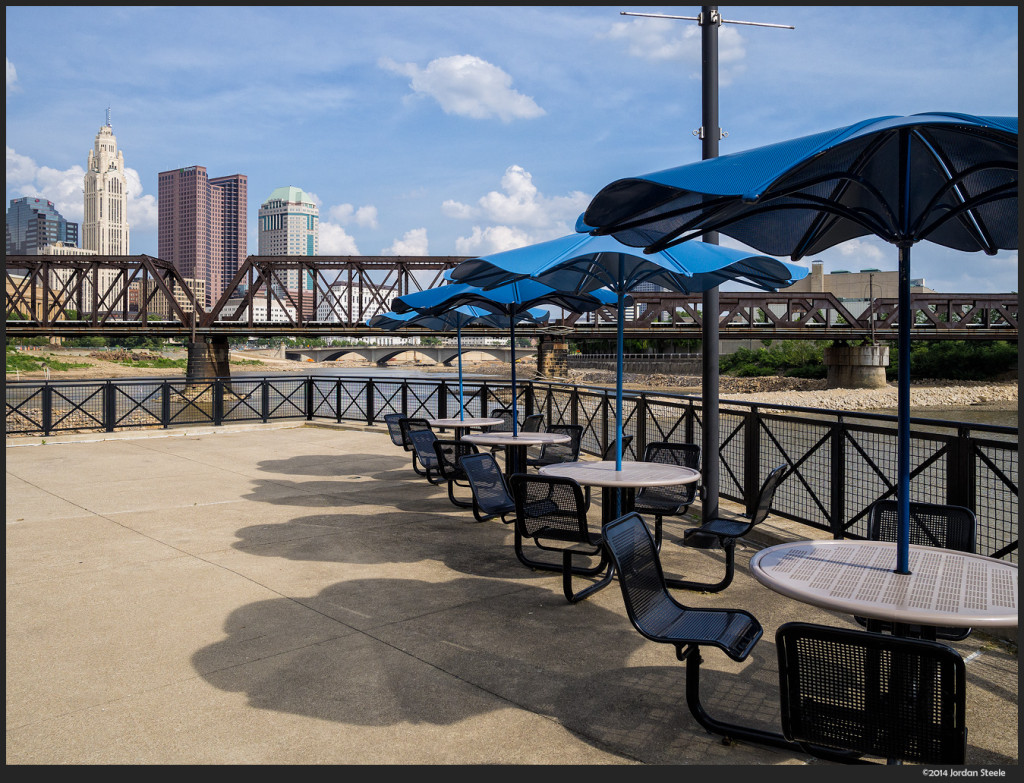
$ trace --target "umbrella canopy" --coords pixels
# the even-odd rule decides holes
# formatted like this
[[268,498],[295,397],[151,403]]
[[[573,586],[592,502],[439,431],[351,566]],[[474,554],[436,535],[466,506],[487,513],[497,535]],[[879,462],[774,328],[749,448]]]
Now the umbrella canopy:
[[[464,283],[453,283],[400,296],[393,300],[392,307],[399,314],[415,311],[427,316],[441,314],[463,306],[479,307],[496,315],[509,318],[512,351],[511,372],[512,405],[514,414],[517,408],[515,345],[515,327],[522,314],[541,306],[553,306],[576,313],[585,313],[619,303],[620,299],[610,291],[600,289],[587,293],[560,292],[534,280],[519,280],[487,291]],[[513,415],[513,435],[518,434],[518,415]]]
[[[450,271],[451,279],[486,287],[527,277],[566,293],[577,293],[606,288],[621,297],[647,283],[680,293],[704,291],[733,279],[764,290],[776,290],[806,276],[809,270],[770,257],[694,241],[662,252],[649,254],[622,244],[612,237],[575,234],[550,241],[467,260]],[[618,305],[616,403],[616,469],[621,470],[622,455],[623,343],[624,309],[621,301]]]
[[[409,326],[419,326],[436,331],[449,331],[454,328],[457,334],[458,375],[459,379],[459,418],[464,420],[464,400],[461,331],[463,326],[480,325],[498,328],[509,328],[513,318],[470,306],[463,306],[435,315],[427,315],[414,311],[408,311],[402,314],[391,312],[376,315],[367,320],[367,325],[392,331]],[[543,325],[551,317],[548,311],[538,308],[525,311],[514,317],[517,321]]]
[[626,244],[653,253],[714,230],[761,251],[798,259],[860,236],[876,236],[899,247],[897,493],[900,517],[896,571],[907,574],[909,545],[910,249],[917,242],[928,241],[961,251],[983,251],[988,254],[1018,248],[1018,118],[947,113],[872,118],[846,127],[612,183],[597,193],[578,223],[578,230],[613,236]]

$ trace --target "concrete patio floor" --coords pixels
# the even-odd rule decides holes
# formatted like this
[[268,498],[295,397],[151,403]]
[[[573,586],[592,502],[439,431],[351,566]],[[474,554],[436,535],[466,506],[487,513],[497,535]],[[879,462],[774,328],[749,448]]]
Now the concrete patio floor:
[[[647,642],[629,623],[617,583],[574,606],[565,602],[557,573],[529,570],[513,554],[511,525],[477,521],[411,470],[410,456],[392,444],[384,427],[313,426],[291,423],[6,439],[6,759],[8,764],[264,764],[830,765],[807,756],[745,743],[726,744],[697,725],[685,705],[683,666],[669,646]],[[774,634],[779,625],[793,619],[856,628],[852,618],[809,607],[771,592],[750,578],[746,565],[756,546],[808,534],[770,519],[757,539],[740,548],[735,583],[721,594],[675,593],[688,606],[747,608],[763,623],[765,633],[750,659],[738,665],[714,649],[703,654],[702,690],[708,710],[717,717],[779,730]],[[978,632],[954,645],[968,661],[968,765],[995,768],[1018,764],[1017,647]],[[713,553],[676,546],[685,524],[666,520],[665,571],[695,577],[716,575],[721,563]]]

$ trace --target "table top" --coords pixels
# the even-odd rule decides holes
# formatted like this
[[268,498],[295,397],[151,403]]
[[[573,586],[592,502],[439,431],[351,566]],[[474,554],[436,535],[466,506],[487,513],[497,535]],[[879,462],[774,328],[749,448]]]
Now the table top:
[[466,417],[461,419],[457,417],[430,419],[426,420],[433,427],[445,428],[446,427],[480,427],[491,426],[503,423],[505,419],[488,417]]
[[750,561],[750,571],[760,583],[782,594],[808,604],[864,617],[895,622],[940,626],[1017,627],[1017,567],[1012,563],[969,553],[911,544],[908,553],[910,575],[895,574],[896,543],[854,540],[820,540],[793,542],[769,547],[755,554]]
[[667,486],[697,482],[700,478],[700,472],[692,468],[669,464],[629,460],[621,463],[622,471],[616,471],[616,463],[613,459],[603,461],[582,461],[558,463],[541,467],[539,473],[543,475],[574,478],[579,484],[607,487],[624,487],[628,488]]
[[571,440],[570,436],[563,433],[533,432],[525,432],[519,431],[514,437],[512,431],[502,431],[500,432],[487,432],[470,434],[463,437],[464,442],[482,445],[509,446],[525,446],[564,443]]

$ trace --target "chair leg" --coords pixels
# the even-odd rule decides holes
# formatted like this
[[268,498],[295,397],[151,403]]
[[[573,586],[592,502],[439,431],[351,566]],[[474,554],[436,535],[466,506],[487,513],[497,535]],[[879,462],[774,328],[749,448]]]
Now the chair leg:
[[563,592],[567,600],[571,603],[577,603],[611,583],[615,571],[614,564],[608,560],[607,554],[602,546],[600,557],[600,567],[607,565],[607,571],[600,580],[587,586],[578,592],[573,592],[572,583],[573,573],[572,558],[575,553],[571,550],[563,550]]
[[[532,559],[526,556],[523,545],[523,538],[517,525],[514,536],[514,550],[517,557],[524,565],[534,569],[564,572],[564,565]],[[605,567],[605,555],[600,552],[601,560],[596,566],[591,567],[571,566],[571,573],[575,575],[588,576],[593,576],[601,572]],[[551,551],[566,551],[563,549],[558,549],[550,548]],[[593,555],[599,555],[596,551]]]
[[[784,749],[799,754],[811,753],[804,744],[787,740],[782,734],[726,722],[713,718],[707,711],[701,701],[699,681],[701,658],[699,646],[691,645],[685,648],[677,647],[677,658],[686,664],[686,700],[691,713],[698,723],[708,731],[722,736],[729,741],[740,740]],[[858,754],[827,750],[815,747],[814,754],[822,753],[824,757],[841,763],[866,764],[874,763],[860,759]]]
[[472,500],[464,500],[456,497],[454,493],[454,488],[457,482],[454,480],[448,480],[448,496],[453,505],[460,508],[472,508],[474,504],[473,504]]
[[414,471],[419,475],[423,477],[427,477],[427,471],[420,466],[419,462],[415,453],[413,453],[412,458],[412,466]]
[[722,580],[716,583],[703,583],[666,577],[665,582],[668,587],[712,593],[721,591],[730,585],[734,577],[735,539],[725,539],[721,542],[725,556],[725,574]]

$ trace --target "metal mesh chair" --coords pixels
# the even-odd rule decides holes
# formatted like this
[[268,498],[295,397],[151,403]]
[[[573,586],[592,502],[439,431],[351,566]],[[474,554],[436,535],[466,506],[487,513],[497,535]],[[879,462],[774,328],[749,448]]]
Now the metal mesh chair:
[[676,658],[686,664],[686,700],[692,715],[707,730],[735,739],[743,739],[793,750],[800,748],[779,734],[723,722],[709,715],[700,700],[700,683],[701,647],[716,647],[737,662],[745,660],[762,636],[763,628],[754,616],[744,610],[691,608],[680,603],[669,593],[653,535],[639,514],[631,512],[604,524],[602,529],[604,544],[615,569],[629,620],[639,633],[651,641],[670,645],[675,648]]
[[[958,506],[910,502],[910,530],[909,543],[924,546],[930,546],[975,553],[977,520],[975,515],[970,509]],[[897,500],[879,500],[869,509],[867,539],[879,541],[896,541],[899,521]],[[900,634],[906,636],[934,638],[957,641],[967,638],[973,629],[966,627],[933,627],[914,625],[900,627]],[[879,632],[893,632],[892,623],[855,616],[855,620],[869,630]]]
[[[606,461],[616,459],[617,453],[617,445],[616,440],[611,440],[604,450],[601,459]],[[622,455],[625,460],[629,448],[634,436],[630,435],[623,435],[622,440]]]
[[401,417],[399,420],[399,425],[404,443],[408,444],[407,450],[412,452],[412,463],[414,471],[421,476],[427,476],[426,469],[423,467],[410,436],[411,432],[416,431],[432,431],[430,424],[426,419],[410,417]]
[[[512,408],[498,408],[491,410],[489,418],[499,418],[503,420],[501,424],[492,425],[486,428],[486,432],[511,432],[513,429],[513,417],[515,414]],[[504,454],[504,447],[499,445],[490,447],[491,455]]]
[[[655,517],[654,536],[656,545],[660,548],[662,540],[662,524],[664,516],[677,516],[685,513],[696,497],[699,489],[698,482],[661,487],[645,487],[638,490],[635,495],[634,510],[642,515]],[[687,467],[699,470],[701,455],[701,446],[696,444],[661,442],[648,443],[644,451],[644,461]]]
[[507,515],[515,513],[515,502],[502,471],[492,454],[486,452],[465,455],[458,457],[471,489],[473,500],[472,505],[474,517],[480,522],[496,518],[507,524],[514,521],[514,517],[506,519]]
[[685,530],[682,544],[699,548],[723,548],[725,557],[725,574],[721,581],[714,583],[706,583],[670,578],[665,581],[671,587],[708,592],[717,592],[725,589],[733,581],[735,565],[735,546],[738,539],[748,534],[753,527],[762,522],[769,516],[771,504],[778,487],[789,473],[787,465],[783,464],[773,469],[762,484],[754,514],[748,519],[714,518],[698,527]]
[[555,424],[547,426],[547,432],[567,435],[571,438],[568,443],[544,444],[541,448],[540,453],[534,457],[528,457],[526,461],[527,466],[538,468],[543,466],[565,462],[570,462],[578,460],[581,447],[581,442],[584,428],[580,425],[562,424]]
[[404,437],[400,424],[400,420],[405,417],[401,414],[393,413],[391,414],[385,414],[383,418],[388,429],[389,434],[394,445],[401,447],[406,451],[410,451],[411,447]]
[[417,471],[432,484],[440,484],[447,481],[441,473],[439,461],[434,446],[437,436],[432,430],[412,429],[407,432],[414,451],[415,457],[423,471]]
[[462,457],[478,453],[477,447],[473,444],[464,442],[460,440],[448,440],[436,439],[433,443],[433,447],[437,461],[437,471],[446,482],[449,499],[456,506],[462,508],[470,508],[474,505],[472,499],[464,499],[456,497],[455,490],[457,486],[471,489],[465,472],[460,461]]
[[521,432],[539,432],[543,424],[543,414],[532,414],[527,416],[526,416],[520,428]]
[[[563,592],[567,600],[574,603],[584,599],[611,582],[614,573],[603,546],[600,533],[589,531],[581,486],[573,479],[519,473],[511,476],[510,485],[516,508],[514,544],[517,559],[531,568],[563,572]],[[526,539],[532,539],[538,549],[562,553],[562,565],[526,557],[523,544]],[[573,591],[572,580],[574,575],[599,578],[578,592]],[[597,556],[600,561],[594,566],[575,566],[572,562],[574,557],[592,558]]]
[[965,663],[956,650],[937,642],[803,623],[786,623],[777,630],[776,639],[779,667],[781,719],[784,737],[800,744],[807,753],[830,760],[849,761],[850,757],[836,753],[850,752],[887,759],[890,763],[906,761],[928,764],[964,764],[966,752],[965,699]]

